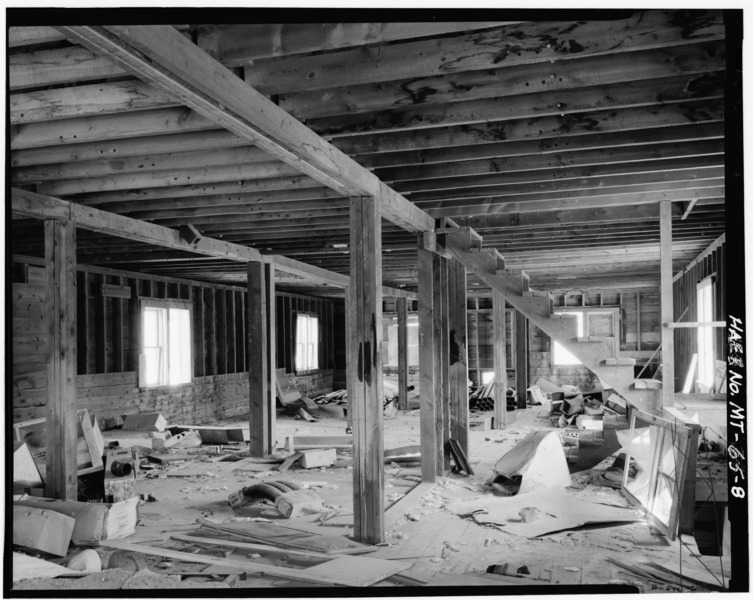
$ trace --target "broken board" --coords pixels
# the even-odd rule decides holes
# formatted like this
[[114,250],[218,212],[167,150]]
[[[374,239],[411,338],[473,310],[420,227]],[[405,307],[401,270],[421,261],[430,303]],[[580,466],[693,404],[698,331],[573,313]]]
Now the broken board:
[[[534,538],[539,536],[592,524],[635,522],[644,520],[636,510],[611,506],[579,500],[576,495],[563,490],[551,489],[540,489],[535,491],[502,498],[495,496],[459,503],[453,506],[453,511],[457,514],[466,514],[473,513],[473,519],[480,524],[491,524],[506,532],[523,537]],[[520,516],[521,510],[530,508],[533,516],[526,521]]]
[[244,443],[244,434],[242,428],[201,426],[179,425],[170,428],[179,432],[194,430],[198,431],[203,444],[227,444],[233,442]]
[[62,557],[66,556],[76,520],[72,517],[47,509],[38,507],[14,505],[13,510],[13,544]]
[[326,578],[333,581],[338,581],[343,585],[359,587],[369,586],[406,569],[410,567],[410,563],[401,561],[349,556],[341,556],[335,559],[303,570],[308,576],[316,576]]

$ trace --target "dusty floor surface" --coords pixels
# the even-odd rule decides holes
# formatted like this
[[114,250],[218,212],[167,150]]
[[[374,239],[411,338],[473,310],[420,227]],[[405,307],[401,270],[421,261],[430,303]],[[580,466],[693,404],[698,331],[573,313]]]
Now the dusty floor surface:
[[[432,487],[425,484],[406,497],[418,485],[420,470],[417,464],[385,464],[386,543],[369,557],[406,561],[408,568],[400,574],[445,586],[470,584],[459,576],[484,574],[489,566],[507,564],[507,573],[525,572],[524,583],[572,585],[607,584],[636,586],[641,592],[669,592],[682,590],[679,585],[647,579],[606,560],[610,557],[633,566],[645,561],[666,562],[689,573],[713,571],[720,580],[723,565],[727,575],[729,559],[691,556],[698,549],[689,535],[673,542],[653,533],[646,521],[552,534],[530,540],[456,515],[453,507],[464,501],[493,496],[486,484],[497,460],[533,430],[551,427],[549,421],[539,417],[539,407],[518,411],[516,422],[506,430],[470,431],[470,461],[475,475],[453,474]],[[141,502],[136,533],[123,540],[191,552],[200,551],[193,544],[169,539],[174,534],[189,534],[197,530],[197,519],[208,519],[216,523],[235,523],[260,518],[322,534],[346,536],[352,533],[352,472],[349,452],[339,452],[336,467],[305,469],[294,467],[283,473],[271,469],[275,465],[220,461],[216,455],[197,454],[195,459],[139,471],[137,493],[153,495],[157,502]],[[267,577],[239,576],[204,565],[146,556],[146,569],[126,571],[114,569],[80,578],[20,581],[13,589],[155,589],[203,587],[298,587],[292,582]],[[284,521],[272,504],[257,504],[233,511],[227,497],[241,488],[270,479],[285,479],[316,490],[330,509],[339,508],[340,513],[323,524],[317,524],[318,513]],[[338,418],[321,418],[313,424],[279,413],[276,434],[280,457],[287,454],[282,447],[286,438],[293,435],[345,435],[346,422]],[[385,420],[385,450],[419,443],[419,411],[410,411]],[[574,481],[584,497],[607,504],[629,506],[617,490],[588,484],[588,477],[575,475]],[[121,446],[150,446],[149,433],[115,430],[104,433],[106,443],[116,439]],[[200,552],[222,557],[268,560],[253,553],[201,546]],[[239,426],[249,432],[246,420],[227,420],[213,424]],[[105,566],[113,551],[99,547]],[[382,581],[379,586],[396,584]]]

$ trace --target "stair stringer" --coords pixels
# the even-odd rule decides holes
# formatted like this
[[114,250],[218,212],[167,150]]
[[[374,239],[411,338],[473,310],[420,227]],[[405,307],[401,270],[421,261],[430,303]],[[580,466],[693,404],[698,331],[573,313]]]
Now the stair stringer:
[[641,410],[648,412],[656,412],[657,407],[647,400],[646,396],[632,389],[633,376],[627,376],[625,367],[608,366],[601,363],[609,355],[603,342],[579,342],[573,336],[571,325],[563,319],[549,319],[550,303],[546,297],[524,295],[520,276],[496,269],[496,259],[491,255],[477,252],[473,253],[466,249],[452,236],[448,235],[445,241],[445,247],[453,257],[493,289],[504,295],[506,300],[551,338],[561,344],[576,357],[603,382],[607,384],[630,403]]

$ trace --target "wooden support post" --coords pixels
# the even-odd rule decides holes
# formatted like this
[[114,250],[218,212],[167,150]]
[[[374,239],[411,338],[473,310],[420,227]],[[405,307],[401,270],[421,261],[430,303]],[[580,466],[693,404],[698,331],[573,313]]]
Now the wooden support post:
[[464,266],[455,260],[450,260],[449,265],[449,355],[450,421],[449,426],[451,438],[457,441],[467,457],[470,457],[468,440],[469,422],[468,373],[467,338],[467,305],[466,270]]
[[528,374],[528,319],[520,312],[515,310],[516,362],[516,389],[518,394],[517,407],[521,409],[526,408],[527,402]]
[[401,410],[408,410],[408,354],[407,331],[407,298],[396,298],[397,318],[397,331],[398,335],[397,339],[398,353],[398,408]]
[[476,362],[476,372],[477,376],[476,383],[478,386],[482,386],[482,374],[480,353],[479,340],[480,335],[479,312],[479,299],[477,296],[474,300],[474,320],[475,328],[474,343]]
[[352,433],[353,421],[352,401],[355,393],[354,388],[357,377],[357,353],[354,310],[355,306],[353,296],[353,288],[350,286],[345,289],[345,312],[346,364],[347,420],[346,433]]
[[637,341],[636,350],[641,352],[641,303],[640,299],[641,295],[640,292],[636,292],[636,331],[637,329],[636,338],[637,336],[636,343]]
[[420,433],[421,455],[421,477],[424,482],[435,482],[440,466],[437,462],[437,451],[442,439],[437,437],[435,425],[437,411],[441,411],[440,400],[440,383],[435,376],[439,360],[435,341],[434,316],[434,272],[436,263],[434,254],[423,247],[423,238],[419,235],[418,250],[418,278],[419,348],[420,394]]
[[435,377],[439,384],[438,409],[435,415],[435,428],[438,441],[437,454],[438,476],[444,476],[450,469],[450,458],[448,448],[450,436],[450,416],[449,349],[449,329],[448,258],[437,257],[438,264],[434,271],[435,279],[434,292],[435,296],[433,317],[434,323],[436,350],[436,355],[439,359],[435,373]]
[[353,437],[353,488],[354,538],[361,543],[380,544],[384,539],[383,399],[382,386],[382,293],[381,216],[379,200],[373,197],[351,198],[350,205],[350,257],[351,289],[348,299],[351,304],[350,311],[353,318],[355,337],[353,346],[357,359],[351,402]]
[[[248,309],[247,315],[248,329],[249,403],[250,455],[257,457],[269,456],[275,449],[276,354],[275,349],[276,304],[275,297],[274,266],[268,263],[249,262],[247,267]],[[224,352],[225,348],[218,348],[219,352]]]
[[507,424],[506,395],[507,382],[506,369],[506,346],[505,323],[506,312],[505,307],[505,297],[500,293],[494,290],[492,291],[493,331],[492,339],[493,347],[494,377],[494,429],[504,429]]
[[47,377],[46,464],[46,495],[52,498],[77,500],[77,446],[76,379],[77,375],[76,294],[76,225],[70,220],[45,220],[45,267],[46,285],[45,308],[48,325],[48,342],[46,362]]
[[674,330],[667,325],[673,323],[673,282],[672,249],[672,211],[671,202],[663,200],[660,204],[660,274],[661,312],[662,380],[661,406],[666,407],[672,407],[675,389],[674,380]]

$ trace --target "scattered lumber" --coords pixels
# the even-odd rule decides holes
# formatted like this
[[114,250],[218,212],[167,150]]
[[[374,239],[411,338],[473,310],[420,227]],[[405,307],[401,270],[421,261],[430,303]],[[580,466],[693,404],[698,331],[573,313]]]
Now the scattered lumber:
[[326,563],[304,569],[294,569],[268,565],[256,564],[246,561],[178,551],[125,542],[105,541],[100,544],[109,548],[158,556],[163,558],[236,568],[248,573],[257,573],[289,580],[337,586],[339,585],[365,587],[409,568],[408,563],[363,557],[340,556]]
[[286,438],[285,447],[288,451],[293,452],[305,449],[325,449],[329,448],[340,449],[351,449],[353,442],[352,434],[342,436],[290,436]]

